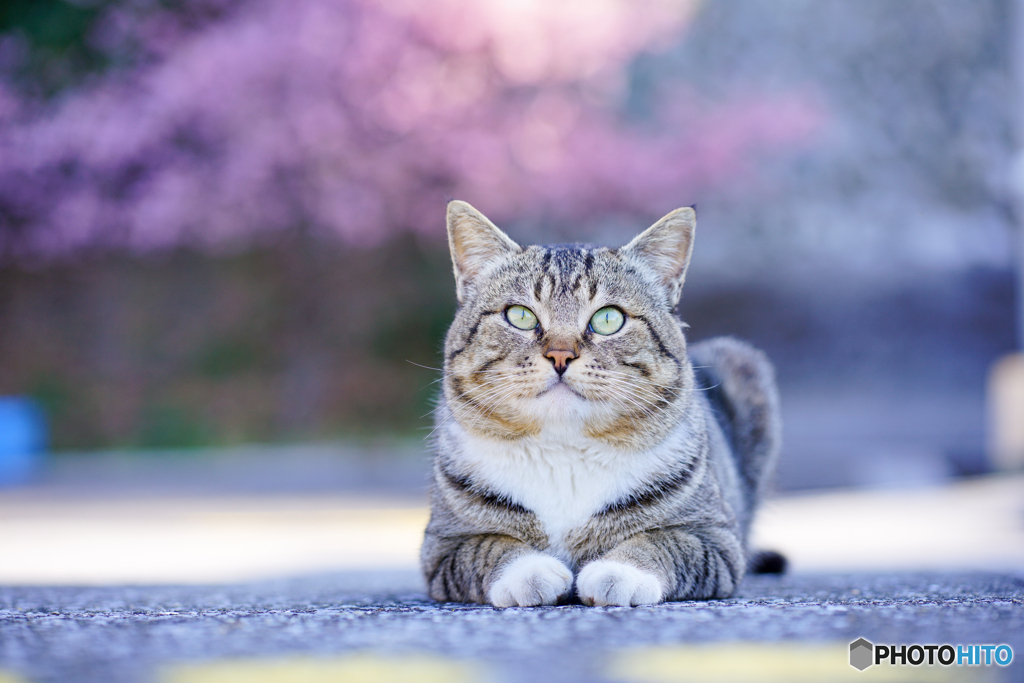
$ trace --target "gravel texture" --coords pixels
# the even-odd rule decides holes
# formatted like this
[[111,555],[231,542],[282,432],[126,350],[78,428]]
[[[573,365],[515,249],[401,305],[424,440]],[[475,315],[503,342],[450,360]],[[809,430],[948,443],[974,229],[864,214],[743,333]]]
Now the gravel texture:
[[862,636],[877,643],[1010,643],[1016,662],[995,672],[997,680],[1024,682],[1024,576],[976,573],[797,575],[748,578],[733,599],[707,602],[679,602],[639,608],[589,608],[577,605],[499,610],[481,606],[431,603],[416,573],[395,571],[334,574],[230,586],[45,587],[0,587],[0,670],[37,682],[155,682],[162,666],[175,663],[281,655],[335,656],[351,652],[424,653],[485,662],[498,680],[601,681],[607,654],[631,647],[733,641],[850,642]]

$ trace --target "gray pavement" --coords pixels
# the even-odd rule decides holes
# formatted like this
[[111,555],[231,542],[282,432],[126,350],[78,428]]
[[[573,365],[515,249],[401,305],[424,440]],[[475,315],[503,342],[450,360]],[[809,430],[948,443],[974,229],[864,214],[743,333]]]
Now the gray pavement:
[[[194,459],[188,454],[151,461],[113,455],[56,462],[43,480],[0,497],[0,683],[384,683],[409,680],[418,683],[635,681],[642,683],[685,681],[1024,681],[1024,566],[1021,554],[1021,477],[990,477],[935,489],[826,493],[775,500],[763,512],[760,545],[786,551],[799,571],[783,577],[749,577],[732,600],[672,603],[636,609],[569,607],[497,610],[484,606],[438,605],[427,600],[414,565],[425,517],[420,459],[410,449],[401,478],[375,457],[336,459],[324,448],[228,452],[217,459]],[[881,644],[1010,644],[1016,654],[1010,667],[874,668],[859,673],[847,664],[849,642],[862,637]],[[234,476],[243,464],[254,468],[241,480]]]
[[[255,677],[201,674],[172,677],[176,665],[301,655],[324,661],[357,652],[382,654],[386,662],[423,654],[474,665],[477,679],[496,681],[567,682],[623,679],[621,656],[646,646],[692,649],[702,643],[732,644],[737,657],[753,656],[736,643],[773,643],[796,664],[801,646],[832,645],[836,654],[815,669],[787,677],[785,657],[766,673],[764,680],[840,680],[854,672],[844,660],[843,646],[862,636],[876,643],[1007,643],[1013,647],[1016,661],[1006,668],[949,667],[939,671],[910,671],[901,680],[933,680],[931,673],[949,675],[941,680],[1024,681],[1024,575],[986,573],[918,573],[798,574],[780,577],[749,577],[733,599],[707,602],[680,602],[640,608],[589,608],[577,605],[497,610],[490,607],[431,603],[416,572],[394,571],[341,573],[227,586],[47,587],[0,587],[0,672],[19,680],[44,682],[255,681]],[[673,670],[655,674],[636,672],[635,680],[722,680]],[[297,675],[257,680],[312,680]]]

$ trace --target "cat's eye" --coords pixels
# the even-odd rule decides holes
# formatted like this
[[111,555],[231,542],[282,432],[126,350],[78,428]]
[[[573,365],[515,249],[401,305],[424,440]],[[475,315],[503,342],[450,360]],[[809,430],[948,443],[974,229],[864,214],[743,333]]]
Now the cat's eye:
[[515,327],[522,330],[531,330],[537,327],[538,320],[535,314],[529,309],[521,305],[513,305],[506,310],[506,317],[509,323]]
[[598,334],[605,335],[609,335],[613,334],[621,329],[625,322],[625,317],[622,311],[615,307],[609,306],[598,310],[592,317],[590,321],[590,328]]

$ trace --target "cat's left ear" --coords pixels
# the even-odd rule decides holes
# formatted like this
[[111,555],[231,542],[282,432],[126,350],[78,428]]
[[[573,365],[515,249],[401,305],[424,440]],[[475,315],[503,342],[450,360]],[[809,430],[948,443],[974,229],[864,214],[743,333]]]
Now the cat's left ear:
[[692,252],[696,223],[696,214],[694,208],[686,207],[672,211],[627,244],[622,250],[634,254],[655,271],[669,292],[670,305],[675,306],[679,299]]
[[458,302],[462,303],[473,284],[473,281],[488,264],[504,255],[511,255],[522,251],[521,247],[506,235],[482,214],[466,202],[455,200],[449,202],[447,212],[447,228],[456,284]]

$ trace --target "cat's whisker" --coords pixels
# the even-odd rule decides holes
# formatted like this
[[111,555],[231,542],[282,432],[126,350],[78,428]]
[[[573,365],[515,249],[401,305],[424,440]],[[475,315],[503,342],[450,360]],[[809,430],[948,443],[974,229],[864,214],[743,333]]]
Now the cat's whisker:
[[632,380],[652,386],[669,390],[678,391],[679,387],[674,385],[665,385],[657,383],[643,377],[639,377],[635,374],[618,371],[609,370],[602,368],[594,368],[595,372],[604,373],[616,376],[622,376]]
[[482,422],[490,417],[494,410],[506,399],[521,388],[515,384],[511,384],[498,388],[488,393],[486,399],[479,399],[474,406],[459,406],[461,412],[453,417],[459,420],[469,420],[468,427],[475,428]]
[[652,408],[653,404],[649,407],[642,401],[641,397],[635,395],[630,392],[621,390],[617,393],[608,394],[610,397],[618,399],[624,399],[638,408],[645,417],[651,417],[655,414]]
[[627,397],[621,396],[611,396],[615,403],[622,411],[632,415],[635,414],[634,409],[632,409],[621,399],[624,399],[634,406],[636,406],[636,408],[643,417],[647,418],[651,417],[651,413],[646,407],[633,401]]
[[[407,360],[407,362],[411,362],[415,366],[429,370],[438,370],[438,372],[444,372],[435,368],[428,368],[425,366],[420,366],[411,360]],[[436,412],[437,408],[435,408],[420,416],[421,420]],[[439,382],[443,382],[445,377],[441,376],[427,385],[428,387]],[[495,380],[494,379],[479,383],[477,386],[485,386],[489,384],[494,384]],[[461,398],[471,391],[473,389],[469,389],[456,396],[456,398]],[[514,376],[518,374],[515,373],[508,373],[508,376]]]
[[[474,426],[490,412],[484,412],[487,406],[492,404],[496,406],[497,402],[505,398],[505,394],[510,395],[520,388],[517,382],[511,381],[523,373],[495,372],[493,377],[477,386],[488,387],[484,393],[475,397],[476,406],[460,405],[454,402],[470,393],[474,390],[468,390],[455,397],[447,403],[451,419],[457,419],[474,418]],[[443,419],[442,424],[447,421]]]
[[481,382],[461,393],[451,399],[455,401],[468,395],[478,388],[490,387],[504,381],[520,376],[519,373],[495,371],[491,377]]
[[628,383],[617,385],[627,387],[631,391],[646,398],[656,405],[660,405],[673,402],[678,396],[678,392],[666,390],[662,391],[655,390],[636,384]]
[[[475,405],[466,403],[458,403],[453,400],[446,403],[444,407],[448,409],[448,414],[441,424],[451,420],[458,420],[467,419],[473,417],[473,412],[479,408],[479,402]],[[492,390],[499,391],[504,387],[496,387]],[[484,396],[488,396],[490,392],[484,394]]]
[[[513,381],[516,378],[504,376],[493,379],[479,385],[481,387],[488,387],[488,390],[479,396],[474,397],[477,402],[481,402],[494,391],[506,386],[518,386],[518,383]],[[459,398],[467,395],[473,390],[470,390],[460,395]]]
[[664,409],[661,405],[627,388],[620,393],[642,407],[646,417],[652,417]]
[[626,400],[631,404],[642,410],[645,417],[653,417],[656,413],[656,406],[643,398],[629,392],[621,390],[618,390],[613,393],[610,393],[609,396],[622,400]]
[[[474,389],[478,387],[474,387],[459,394],[450,400],[443,397],[436,407],[426,414],[420,417],[425,417],[428,415],[436,413],[439,408],[444,405],[450,408],[450,409],[455,407],[454,401],[455,401],[467,395]],[[500,378],[481,383],[479,386],[485,386],[489,384],[494,384]]]
[[625,378],[609,377],[600,377],[601,381],[605,384],[626,387],[640,394],[651,398],[656,402],[672,401],[679,396],[679,391],[675,389],[663,389],[653,388],[642,383]]
[[[430,436],[440,427],[452,420],[469,421],[468,427],[476,426],[491,416],[501,403],[522,387],[515,380],[530,373],[519,371],[494,371],[488,370],[484,380],[446,402],[448,413],[431,432]],[[676,394],[678,390],[674,387],[668,387],[627,373],[602,369],[595,374],[606,383],[608,388],[614,390],[615,403],[625,410],[636,411],[646,418],[654,417],[668,399],[664,393]],[[473,397],[475,406],[459,403],[460,399],[482,389],[486,390]],[[659,392],[650,387],[664,388],[667,392]]]
[[406,359],[406,362],[421,368],[439,372],[443,372],[443,368],[436,368],[419,364],[410,360]]
[[[627,388],[637,394],[638,397],[642,395],[650,397],[652,405],[656,406],[661,402],[669,400],[659,393],[647,388],[624,379],[615,377],[602,378],[607,382],[609,386],[615,386],[621,388]],[[638,393],[642,390],[642,394]]]
[[519,388],[518,386],[510,386],[508,390],[501,394],[493,397],[487,403],[482,405],[483,411],[482,417],[485,418],[490,417],[498,406],[502,402],[507,398],[513,395]]
[[[436,412],[441,405],[444,404],[451,406],[452,402],[457,400],[467,395],[476,388],[493,384],[502,379],[496,371],[495,377],[486,381],[459,394],[450,400],[442,398],[442,402],[439,402],[438,407],[436,407],[426,414],[420,417],[421,418]],[[443,377],[433,382],[443,381],[444,377]],[[507,373],[508,376],[512,376],[515,373]]]
[[[492,397],[500,395],[516,386],[516,384],[505,378],[492,382],[485,392],[477,396],[473,396],[474,404],[457,405],[458,408],[470,411],[474,408],[477,408],[484,405],[492,399]],[[464,392],[460,397],[468,394],[470,392]]]

